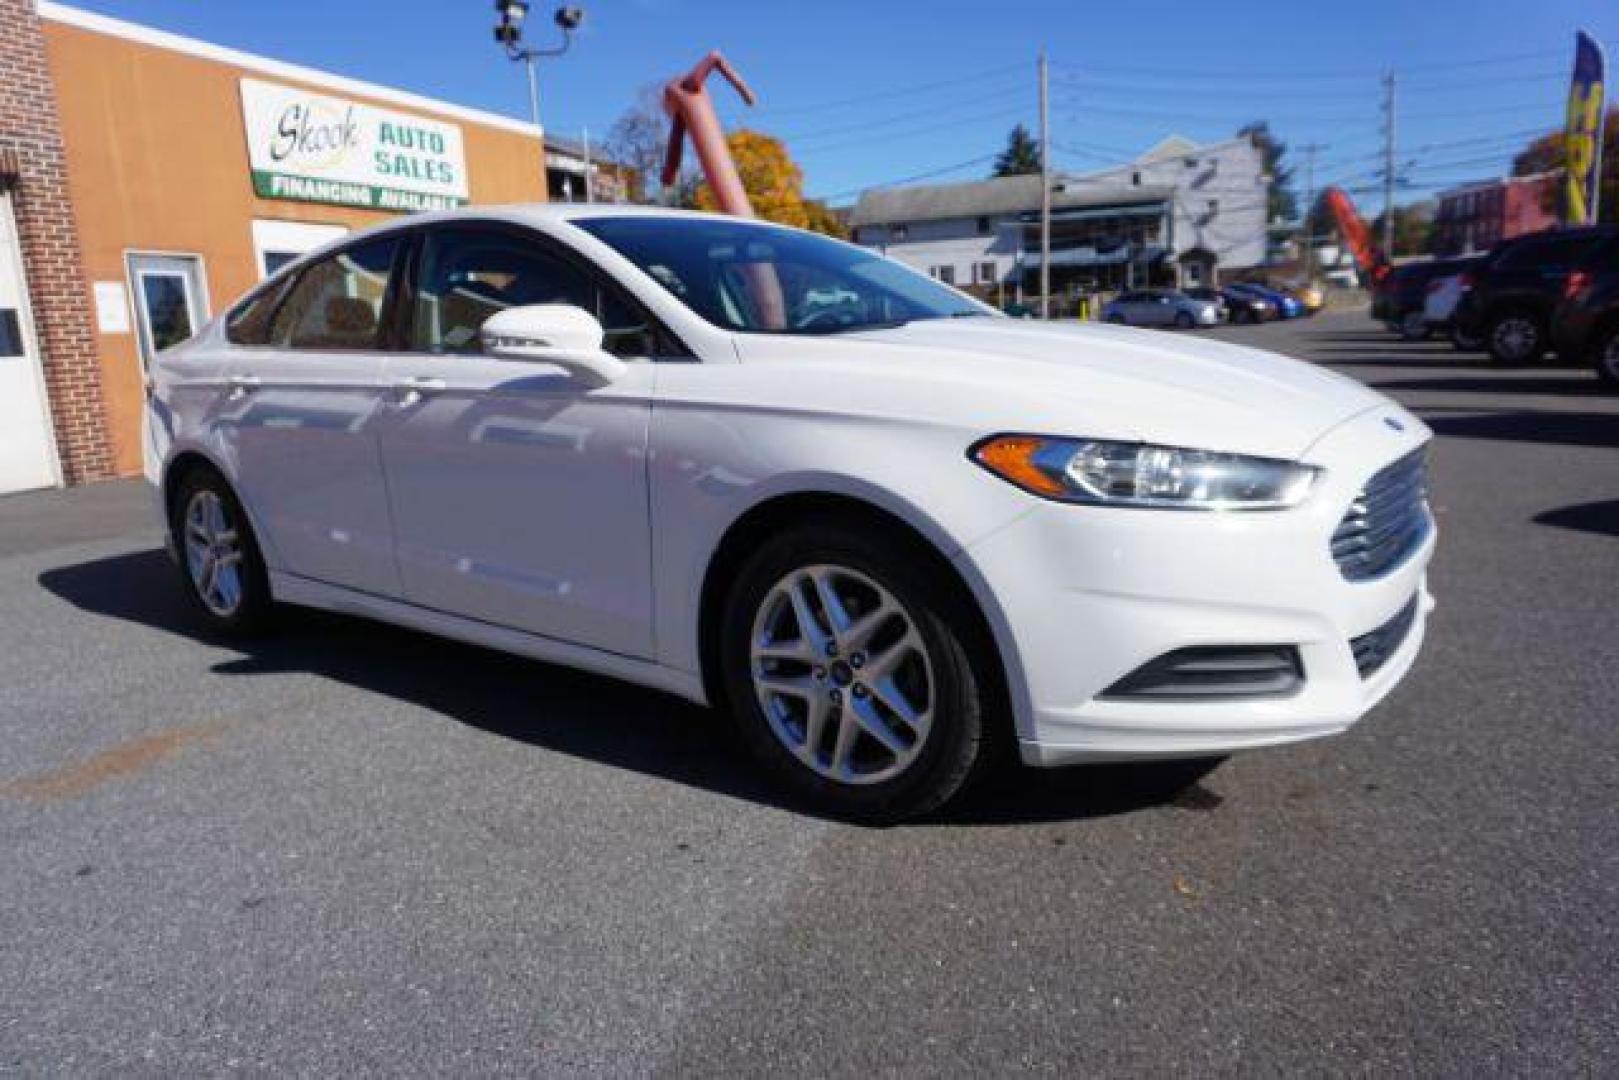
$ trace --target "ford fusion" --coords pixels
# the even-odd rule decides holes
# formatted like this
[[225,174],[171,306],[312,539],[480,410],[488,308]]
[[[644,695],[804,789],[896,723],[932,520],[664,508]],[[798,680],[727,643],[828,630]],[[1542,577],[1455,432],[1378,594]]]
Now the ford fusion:
[[756,759],[798,797],[838,815],[891,819],[934,809],[964,788],[1003,744],[1029,765],[1220,755],[1342,732],[1390,691],[1414,662],[1431,604],[1424,577],[1436,534],[1427,502],[1424,424],[1366,387],[1315,367],[1243,347],[1111,327],[1017,321],[868,250],[775,225],[699,214],[600,206],[484,209],[418,216],[350,237],[285,268],[192,339],[157,358],[149,400],[148,459],[183,581],[201,616],[221,632],[259,631],[278,602],[353,613],[642,684],[727,710]]

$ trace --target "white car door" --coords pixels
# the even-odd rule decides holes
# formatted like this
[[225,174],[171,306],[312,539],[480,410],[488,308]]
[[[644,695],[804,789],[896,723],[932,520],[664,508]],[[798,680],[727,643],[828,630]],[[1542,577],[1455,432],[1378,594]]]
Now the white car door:
[[227,328],[227,334],[248,342],[228,350],[224,371],[229,387],[217,417],[228,445],[234,446],[237,487],[263,536],[272,569],[384,596],[398,596],[399,590],[376,428],[385,397],[382,354],[394,266],[405,245],[399,237],[385,236],[346,249],[305,268],[280,302],[260,339],[252,328]]
[[626,376],[607,386],[589,389],[553,365],[484,357],[477,333],[486,318],[509,307],[538,303],[572,303],[597,313],[610,330],[608,346],[625,355],[650,352],[646,327],[615,294],[613,311],[600,308],[605,282],[553,242],[515,226],[471,223],[430,227],[421,231],[410,298],[410,337],[406,349],[386,359],[393,395],[380,435],[394,525],[396,556],[406,600],[421,606],[631,656],[652,657],[652,601],[647,449],[655,364],[631,363]]

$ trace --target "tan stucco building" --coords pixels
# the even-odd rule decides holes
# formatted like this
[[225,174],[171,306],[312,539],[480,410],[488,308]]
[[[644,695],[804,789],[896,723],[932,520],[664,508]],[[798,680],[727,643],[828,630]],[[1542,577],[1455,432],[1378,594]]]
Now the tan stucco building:
[[11,349],[14,368],[0,367],[1,394],[34,393],[38,416],[0,416],[0,492],[140,471],[143,367],[152,351],[184,336],[286,260],[344,233],[412,210],[462,204],[543,200],[546,195],[538,128],[511,119],[191,40],[49,2],[0,0],[0,84],[0,260],[0,352]]

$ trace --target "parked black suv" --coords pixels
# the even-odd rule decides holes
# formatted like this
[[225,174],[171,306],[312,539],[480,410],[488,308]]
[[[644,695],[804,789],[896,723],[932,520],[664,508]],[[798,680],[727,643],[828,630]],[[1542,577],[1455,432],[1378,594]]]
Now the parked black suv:
[[1555,309],[1551,322],[1553,347],[1561,359],[1572,363],[1591,363],[1600,377],[1612,388],[1619,389],[1619,239],[1603,244],[1565,279],[1562,302]]
[[1371,313],[1373,318],[1382,322],[1408,340],[1418,340],[1428,337],[1432,329],[1423,317],[1427,285],[1435,279],[1460,273],[1473,262],[1472,257],[1412,262],[1393,267],[1374,287]]
[[1494,360],[1504,363],[1525,363],[1540,359],[1549,344],[1552,315],[1562,296],[1568,274],[1603,247],[1619,238],[1619,226],[1598,226],[1544,231],[1516,237],[1498,244],[1469,274],[1469,286],[1457,306],[1454,318],[1459,333],[1481,339]]

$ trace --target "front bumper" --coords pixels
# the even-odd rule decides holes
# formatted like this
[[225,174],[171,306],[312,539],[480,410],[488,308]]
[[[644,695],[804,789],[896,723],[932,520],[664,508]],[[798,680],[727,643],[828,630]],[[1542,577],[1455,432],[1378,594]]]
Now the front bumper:
[[[1401,435],[1383,425],[1393,406],[1375,409],[1329,432],[1302,459],[1328,470],[1305,505],[1286,512],[1216,513],[1110,509],[1046,503],[961,554],[995,597],[1001,638],[1009,644],[1021,755],[1027,764],[1052,765],[1084,761],[1203,756],[1336,734],[1353,724],[1401,682],[1420,649],[1431,601],[1424,574],[1436,540],[1433,529],[1406,560],[1374,581],[1346,582],[1329,552],[1330,536],[1358,491],[1374,472],[1418,446],[1427,435],[1412,417]],[[1156,657],[1186,647],[1294,645],[1303,663],[1304,683],[1290,696],[1239,699],[1149,700],[1101,697],[1106,689]],[[1417,614],[1397,648],[1365,679],[1358,670],[1351,642],[1389,623],[1415,597]]]

